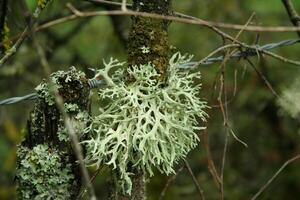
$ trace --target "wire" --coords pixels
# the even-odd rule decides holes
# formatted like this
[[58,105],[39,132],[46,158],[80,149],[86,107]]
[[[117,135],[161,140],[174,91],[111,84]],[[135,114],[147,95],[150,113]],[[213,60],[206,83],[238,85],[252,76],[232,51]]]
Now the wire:
[[[261,50],[269,50],[281,47],[293,45],[300,42],[300,39],[293,39],[289,40],[285,40],[277,43],[272,43],[261,46],[257,45],[254,45],[255,48]],[[197,64],[204,65],[208,65],[213,64],[217,62],[220,62],[224,60],[224,56],[220,56],[218,57],[213,57],[209,58],[202,62],[201,63],[197,62],[193,62],[187,63],[183,65],[179,66],[179,68],[184,69],[194,69]],[[230,56],[230,59],[238,59],[257,55],[257,51],[254,49],[247,49],[243,51],[239,51]]]
[[[300,39],[289,39],[291,40],[286,40],[276,43],[271,43],[260,46],[261,45],[254,45],[255,49],[248,49],[247,49],[243,51],[242,50],[238,51],[232,55],[231,54],[230,59],[237,59],[244,58],[257,55],[257,51],[255,50],[256,49],[263,50],[269,50],[281,47],[293,45],[300,42]],[[224,56],[221,56],[217,57],[211,57],[200,63],[198,62],[191,62],[183,64],[178,66],[178,68],[183,69],[190,70],[196,68],[194,67],[200,64],[201,65],[209,65],[214,63],[223,61],[224,60]],[[0,101],[0,106],[14,104],[22,101],[29,100],[34,100],[38,97],[36,93],[32,93],[21,97],[14,97],[10,98]],[[106,85],[105,84],[104,80],[95,79],[90,79],[88,83],[91,89]]]
[[[37,93],[33,93],[20,97],[14,97],[10,98],[0,101],[0,106],[5,105],[15,104],[22,101],[29,100],[33,100],[37,99]],[[90,79],[88,82],[90,89],[93,89],[106,84],[104,82],[103,80],[94,79]]]

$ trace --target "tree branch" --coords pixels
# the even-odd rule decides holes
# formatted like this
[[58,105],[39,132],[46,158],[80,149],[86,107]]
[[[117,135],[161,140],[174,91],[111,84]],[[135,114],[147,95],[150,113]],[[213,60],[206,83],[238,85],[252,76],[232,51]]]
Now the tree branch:
[[[295,27],[300,27],[300,17],[296,11],[292,2],[290,1],[292,0],[282,0],[282,1],[289,16],[290,20]],[[300,32],[298,29],[297,33],[300,38]]]

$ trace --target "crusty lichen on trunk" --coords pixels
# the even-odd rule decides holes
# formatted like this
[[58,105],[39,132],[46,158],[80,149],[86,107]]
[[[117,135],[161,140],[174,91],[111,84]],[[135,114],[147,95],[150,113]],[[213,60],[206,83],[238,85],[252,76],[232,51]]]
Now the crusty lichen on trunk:
[[[58,108],[56,107],[54,98],[51,93],[49,84],[44,81],[36,88],[38,96],[33,110],[30,115],[30,119],[28,120],[27,133],[23,141],[18,147],[18,157],[16,179],[18,187],[18,193],[19,199],[53,199],[60,200],[75,199],[79,192],[81,185],[81,178],[79,169],[73,149],[66,130],[65,131],[63,120]],[[65,103],[66,112],[71,116],[74,122],[74,127],[80,137],[87,122],[88,110],[89,87],[88,82],[83,73],[78,71],[74,68],[66,72],[60,71],[56,72],[51,75],[51,79],[53,83],[52,87],[57,87],[59,93],[62,97]]]

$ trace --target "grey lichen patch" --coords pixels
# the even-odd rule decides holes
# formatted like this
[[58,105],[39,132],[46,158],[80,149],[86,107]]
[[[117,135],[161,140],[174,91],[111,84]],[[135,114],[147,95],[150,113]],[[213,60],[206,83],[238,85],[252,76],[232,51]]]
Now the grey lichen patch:
[[[61,118],[60,113],[55,104],[55,99],[51,90],[57,89],[59,94],[63,99],[65,103],[66,112],[71,116],[75,116],[82,112],[86,112],[88,105],[88,99],[90,91],[88,81],[85,77],[85,74],[75,69],[75,67],[71,67],[67,72],[62,71],[58,71],[52,74],[50,78],[52,82],[50,85],[45,81],[36,87],[36,89],[38,96],[37,104],[31,114],[31,132],[33,143],[42,143],[48,141],[58,142],[62,140],[57,137],[58,136],[57,132],[62,130],[64,126]],[[64,133],[64,137],[65,139],[69,136]],[[63,138],[61,134],[59,138]],[[85,116],[88,114],[84,114]]]
[[18,188],[22,188],[20,190],[19,199],[26,200],[42,200],[46,199],[53,200],[63,200],[70,199],[71,195],[70,191],[74,188],[76,183],[74,175],[72,171],[71,165],[64,161],[68,159],[68,157],[57,150],[49,147],[47,144],[40,144],[31,149],[24,147],[20,147],[18,150],[18,155],[21,160],[18,167],[17,171],[16,176],[18,180]]
[[119,66],[114,59],[109,63],[105,63],[106,69],[100,70],[98,74],[103,76],[110,87],[100,90],[99,94],[100,100],[107,99],[111,99],[110,103],[101,111],[100,115],[94,117],[90,125],[86,130],[89,138],[82,142],[85,146],[87,150],[86,162],[91,165],[99,166],[103,164],[110,166],[116,170],[120,176],[120,184],[129,195],[132,188],[132,172],[135,170],[141,171],[152,176],[154,167],[165,174],[174,173],[173,166],[191,150],[197,145],[199,139],[196,132],[205,128],[197,126],[199,120],[205,121],[207,115],[204,110],[208,106],[198,96],[201,84],[194,85],[194,79],[200,78],[198,74],[190,74],[185,71],[179,71],[178,65],[189,62],[190,59],[179,54],[175,54],[169,61],[167,74],[168,78],[164,84],[156,80],[160,75],[152,64],[148,64],[137,66],[133,66],[125,72],[136,80],[129,84],[121,81],[125,73],[124,68],[116,71],[112,76],[108,75],[109,70],[113,68],[112,66]]
[[[77,135],[80,139],[82,137],[87,125],[90,121],[90,117],[87,111],[85,111],[79,110],[78,106],[75,104],[65,104],[65,108],[67,112],[68,113],[72,113],[72,117],[73,116],[70,122],[71,122],[73,128],[77,134]],[[66,128],[65,128],[63,119],[60,119],[57,133],[59,141],[63,141],[67,142],[70,141],[69,135]]]
[[[18,149],[17,160],[17,169],[18,173],[16,179],[17,184],[19,185],[18,190],[19,196],[23,199],[75,199],[81,187],[81,179],[79,175],[79,167],[76,160],[68,134],[64,127],[64,120],[61,115],[59,110],[56,106],[55,99],[53,95],[53,89],[57,89],[60,96],[63,98],[65,110],[69,115],[75,130],[80,138],[89,120],[88,107],[88,102],[90,89],[85,74],[72,67],[67,72],[59,71],[52,74],[50,78],[52,84],[45,81],[36,87],[38,98],[35,104],[34,109],[31,113],[27,128],[27,134]],[[41,181],[34,181],[32,180],[43,180]],[[47,181],[48,185],[44,182]]]

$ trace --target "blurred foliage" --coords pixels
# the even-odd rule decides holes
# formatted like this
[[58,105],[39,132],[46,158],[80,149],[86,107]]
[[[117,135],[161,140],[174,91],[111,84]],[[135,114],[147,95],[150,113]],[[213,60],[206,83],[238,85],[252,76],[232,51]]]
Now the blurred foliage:
[[[229,101],[228,106],[230,126],[239,137],[249,145],[247,149],[230,136],[227,157],[224,174],[224,190],[226,199],[249,199],[276,171],[284,162],[300,152],[299,137],[299,119],[292,118],[279,107],[274,96],[249,64],[243,60],[229,61],[226,66],[226,88]],[[118,35],[112,17],[107,16],[84,18],[64,23],[36,33],[26,40],[17,53],[7,64],[0,69],[0,99],[15,96],[21,96],[31,92],[45,77],[36,49],[31,38],[35,37],[44,49],[52,71],[65,70],[73,65],[90,76],[94,75],[87,69],[100,67],[103,59],[108,59],[112,56],[121,60],[126,60],[126,49]],[[173,0],[174,10],[208,20],[241,24],[246,23],[251,14],[255,13],[253,24],[265,26],[270,25],[291,25],[281,1],[267,0],[251,0],[246,1],[234,0],[221,1],[213,0],[193,0],[187,1]],[[20,142],[33,102],[23,102],[18,104],[0,107],[0,199],[11,199],[15,197],[14,181],[16,152],[16,145]],[[200,96],[207,100],[212,108],[209,111],[210,118],[207,123],[212,155],[218,171],[221,165],[222,153],[226,132],[223,125],[222,113],[218,105],[217,99],[219,91],[219,64],[199,67],[202,74],[203,88]],[[170,27],[169,35],[170,43],[180,51],[195,55],[194,59],[199,60],[215,49],[223,44],[222,38],[205,27],[173,22]],[[263,72],[276,91],[280,93],[290,86],[293,79],[300,76],[300,68],[279,61],[269,57],[262,56],[250,58],[256,67]],[[291,200],[299,199],[300,181],[299,160],[287,167],[262,195],[260,199],[269,199],[276,200],[287,199]],[[204,191],[206,199],[219,199],[219,191],[208,169],[206,150],[205,152],[203,139],[199,146],[189,154],[187,159]],[[23,30],[27,22],[28,13],[32,13],[36,5],[36,0],[27,0],[25,4],[14,1],[9,1],[9,9],[7,21],[10,37],[14,41]],[[186,199],[186,200],[198,198],[197,190],[187,170],[183,169],[171,184],[167,191],[164,199],[169,200]],[[258,35],[260,44],[270,43],[297,37],[296,33],[267,33],[243,32],[239,39],[246,43],[254,44]],[[71,13],[66,7],[66,1],[57,1],[53,0],[38,20],[40,24]],[[151,180],[148,188],[149,200],[158,199],[169,177],[157,173]],[[108,188],[107,181],[109,175],[109,170],[105,167],[94,182],[96,192],[101,200],[106,198]],[[299,61],[300,50],[299,44],[275,50],[274,52]],[[84,10],[101,10],[106,8],[92,5],[86,2],[72,0],[73,5]],[[130,17],[123,16],[118,21],[126,25],[125,33],[130,26]],[[294,0],[295,7],[300,13],[300,1]],[[235,35],[237,31],[226,30],[230,35]],[[97,110],[98,105],[94,104],[92,110]],[[179,162],[177,169],[184,164]],[[213,86],[216,80],[217,87]],[[299,90],[296,84],[295,90]]]

